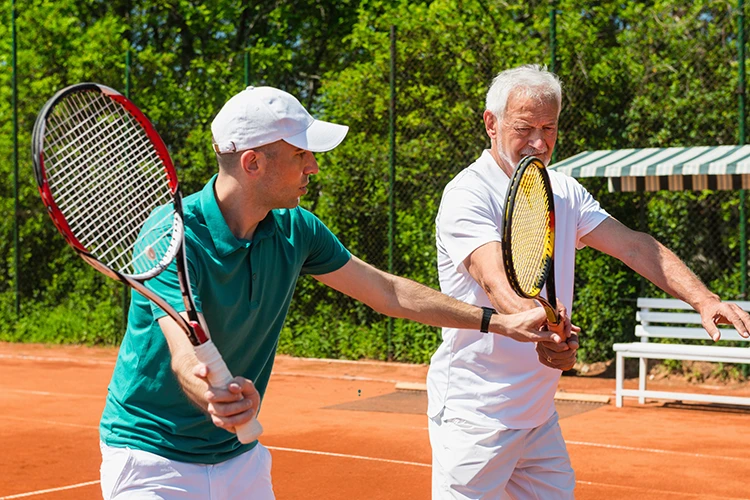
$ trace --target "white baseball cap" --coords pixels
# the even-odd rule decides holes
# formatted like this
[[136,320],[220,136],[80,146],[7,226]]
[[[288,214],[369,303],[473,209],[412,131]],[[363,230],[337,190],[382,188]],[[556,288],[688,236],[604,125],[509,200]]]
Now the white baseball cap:
[[272,143],[282,139],[293,146],[313,152],[322,152],[331,150],[341,143],[348,131],[349,127],[314,119],[294,96],[276,88],[250,86],[230,99],[222,108],[213,120],[211,127],[214,142],[213,149],[220,154],[241,151]]

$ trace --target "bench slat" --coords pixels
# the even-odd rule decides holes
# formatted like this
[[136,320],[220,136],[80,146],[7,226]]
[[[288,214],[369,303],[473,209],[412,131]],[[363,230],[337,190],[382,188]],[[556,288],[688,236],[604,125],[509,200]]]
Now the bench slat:
[[714,362],[739,363],[750,363],[750,349],[743,347],[703,346],[696,345],[645,343],[636,342],[630,343],[614,344],[613,349],[626,357],[643,357],[651,359],[665,359],[698,360]]
[[[698,340],[711,340],[710,335],[702,328],[676,327],[645,325],[636,325],[635,330],[636,337],[659,338],[689,339]],[[728,328],[721,328],[721,340],[744,341],[750,341],[750,339],[742,337],[735,330]]]
[[672,400],[681,401],[694,401],[734,405],[750,405],[750,398],[746,397],[730,396],[725,396],[713,394],[697,393],[687,393],[660,391],[646,390],[642,391],[629,389],[624,389],[620,392],[620,396],[627,396],[643,398]]
[[[685,302],[677,299],[657,298],[647,298],[641,297],[637,299],[637,308],[662,309],[677,309],[694,310],[691,306]],[[745,311],[750,311],[750,301],[730,301],[736,304]]]
[[701,325],[702,323],[700,315],[696,313],[657,312],[648,310],[641,310],[636,313],[636,317],[639,322],[659,323],[682,324],[694,324]]

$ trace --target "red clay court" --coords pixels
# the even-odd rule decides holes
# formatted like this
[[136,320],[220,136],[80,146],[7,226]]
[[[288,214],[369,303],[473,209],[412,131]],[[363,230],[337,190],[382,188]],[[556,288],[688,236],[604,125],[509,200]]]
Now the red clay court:
[[[273,453],[273,479],[278,500],[313,499],[430,499],[430,449],[427,431],[426,397],[423,391],[396,390],[397,382],[424,383],[427,366],[375,362],[347,362],[301,359],[279,356],[260,418],[266,430],[261,440]],[[641,404],[627,398],[623,409],[614,407],[614,378],[562,377],[560,391],[611,396],[610,404],[562,400],[557,401],[563,431],[577,475],[577,499],[750,499],[750,409],[660,402]],[[49,500],[101,498],[99,487],[98,421],[116,356],[116,348],[53,347],[0,343],[0,422],[0,500],[22,498]],[[720,391],[735,395],[750,395],[750,383]]]

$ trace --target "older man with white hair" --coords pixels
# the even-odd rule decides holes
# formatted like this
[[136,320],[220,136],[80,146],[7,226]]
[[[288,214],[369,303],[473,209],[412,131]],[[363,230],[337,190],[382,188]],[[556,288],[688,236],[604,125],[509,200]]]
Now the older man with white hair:
[[[575,479],[554,406],[554,395],[561,372],[574,366],[578,345],[577,329],[566,320],[558,332],[566,337],[566,343],[518,343],[509,336],[493,336],[472,329],[443,328],[443,341],[432,358],[428,374],[429,428],[433,454],[433,499],[573,499]],[[536,302],[515,295],[505,277],[501,248],[501,225],[505,195],[513,169],[526,156],[536,156],[548,164],[556,142],[562,92],[558,77],[538,65],[526,65],[498,73],[487,94],[484,125],[491,144],[474,163],[462,171],[446,186],[436,221],[439,276],[442,292],[463,301],[508,314],[540,308]],[[673,296],[689,303],[701,314],[705,327],[715,341],[719,334],[716,323],[731,323],[746,338],[750,327],[750,317],[734,304],[722,302],[670,251],[647,234],[632,231],[610,216],[575,179],[550,171],[555,207],[555,274],[559,310],[571,311],[573,296],[575,252],[586,245],[617,258]]]

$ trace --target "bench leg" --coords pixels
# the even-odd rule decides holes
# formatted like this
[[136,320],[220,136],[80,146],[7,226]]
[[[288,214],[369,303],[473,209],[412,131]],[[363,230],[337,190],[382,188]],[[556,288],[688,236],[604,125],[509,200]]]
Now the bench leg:
[[646,389],[647,371],[647,359],[640,357],[639,360],[639,390],[641,394],[638,399],[639,404],[645,404],[645,398],[643,395]]
[[621,408],[623,405],[623,399],[622,392],[623,388],[624,370],[624,360],[621,352],[616,353],[616,407]]

